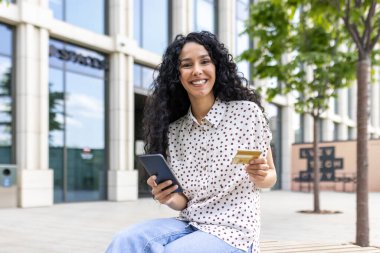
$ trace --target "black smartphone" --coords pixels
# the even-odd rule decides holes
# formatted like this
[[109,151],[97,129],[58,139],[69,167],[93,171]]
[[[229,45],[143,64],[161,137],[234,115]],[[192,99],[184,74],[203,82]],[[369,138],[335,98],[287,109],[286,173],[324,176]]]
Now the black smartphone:
[[[145,154],[143,155],[139,155],[137,156],[145,169],[150,176],[155,175],[157,176],[156,183],[158,184],[168,180],[171,180],[173,183],[173,185],[178,185],[178,188],[173,192],[183,192],[183,190],[177,179],[170,169],[166,161],[162,155],[160,154]],[[165,189],[168,188],[167,186]]]

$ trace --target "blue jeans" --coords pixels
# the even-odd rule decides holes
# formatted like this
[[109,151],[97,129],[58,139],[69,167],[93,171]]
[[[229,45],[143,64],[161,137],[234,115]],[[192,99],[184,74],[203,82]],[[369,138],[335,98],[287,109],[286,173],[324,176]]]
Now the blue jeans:
[[178,220],[174,218],[165,218],[163,219],[156,219],[134,225],[116,235],[111,243],[107,248],[106,253],[215,253],[241,253],[246,252],[230,245],[217,237],[201,231],[188,224],[188,222]]

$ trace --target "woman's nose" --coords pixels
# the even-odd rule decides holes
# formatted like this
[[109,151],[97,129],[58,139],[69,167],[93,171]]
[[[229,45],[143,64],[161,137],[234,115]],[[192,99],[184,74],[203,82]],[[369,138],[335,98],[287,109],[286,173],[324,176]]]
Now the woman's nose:
[[197,65],[195,65],[194,68],[193,74],[194,76],[198,76],[198,75],[202,74],[202,70],[201,66]]

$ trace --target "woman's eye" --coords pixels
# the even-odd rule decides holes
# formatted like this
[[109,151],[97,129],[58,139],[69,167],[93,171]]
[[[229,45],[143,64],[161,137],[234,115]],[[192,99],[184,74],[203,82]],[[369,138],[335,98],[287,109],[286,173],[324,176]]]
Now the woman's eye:
[[210,63],[210,60],[204,60],[200,63],[202,64],[206,64]]
[[181,65],[182,68],[186,68],[191,67],[191,64],[186,63]]

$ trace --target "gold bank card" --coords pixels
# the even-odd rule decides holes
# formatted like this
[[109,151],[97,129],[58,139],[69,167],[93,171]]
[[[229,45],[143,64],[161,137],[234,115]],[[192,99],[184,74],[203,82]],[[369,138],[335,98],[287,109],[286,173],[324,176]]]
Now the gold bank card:
[[259,150],[238,150],[235,156],[232,161],[232,164],[248,164],[250,160],[259,158],[262,152]]

